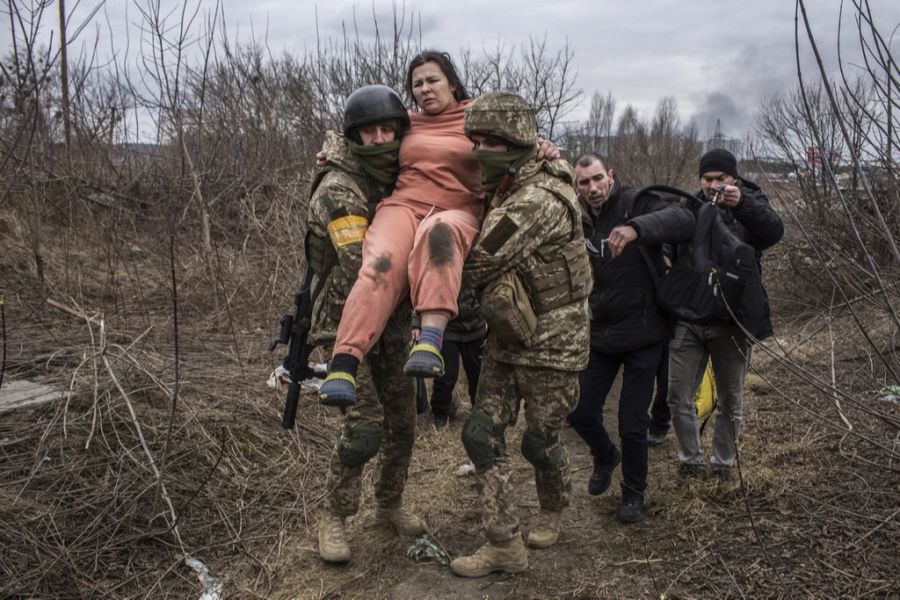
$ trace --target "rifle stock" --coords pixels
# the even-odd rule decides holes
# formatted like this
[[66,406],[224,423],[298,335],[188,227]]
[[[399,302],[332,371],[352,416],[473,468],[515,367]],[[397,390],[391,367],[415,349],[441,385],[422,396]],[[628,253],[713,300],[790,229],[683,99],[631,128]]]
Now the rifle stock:
[[416,410],[417,414],[423,414],[428,411],[428,399],[427,392],[424,380],[422,377],[415,377],[416,395]]

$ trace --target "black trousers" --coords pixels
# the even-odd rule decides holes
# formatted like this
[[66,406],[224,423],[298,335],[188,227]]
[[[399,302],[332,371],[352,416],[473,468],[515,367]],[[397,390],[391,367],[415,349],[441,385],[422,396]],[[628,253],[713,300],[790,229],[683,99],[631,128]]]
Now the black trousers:
[[647,432],[649,421],[648,411],[653,394],[654,383],[664,344],[659,343],[625,353],[607,354],[591,349],[588,366],[580,375],[580,396],[578,405],[570,416],[570,424],[590,448],[593,455],[601,462],[610,460],[614,452],[615,445],[610,438],[604,425],[603,409],[609,392],[620,368],[624,368],[623,381],[618,410],[618,428],[621,442],[623,486],[642,493],[646,487],[648,467]]
[[656,372],[656,390],[653,401],[650,408],[650,416],[649,433],[657,435],[663,435],[667,433],[671,424],[671,414],[669,406],[667,402],[668,390],[668,376],[669,356],[668,343],[664,343],[662,356]]
[[462,363],[466,376],[470,400],[474,405],[474,400],[481,369],[481,362],[484,339],[477,339],[468,342],[444,341],[441,352],[444,360],[445,373],[442,377],[434,379],[431,403],[431,410],[433,415],[449,415],[452,407],[452,393],[459,376],[460,361]]

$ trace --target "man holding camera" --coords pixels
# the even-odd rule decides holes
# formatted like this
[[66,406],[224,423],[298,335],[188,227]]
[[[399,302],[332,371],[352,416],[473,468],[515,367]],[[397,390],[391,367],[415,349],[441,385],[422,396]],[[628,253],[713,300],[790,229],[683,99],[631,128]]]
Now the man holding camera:
[[[570,417],[570,424],[589,446],[594,458],[594,469],[587,488],[591,495],[600,495],[609,488],[613,469],[622,462],[622,500],[615,517],[624,524],[642,520],[648,466],[647,445],[648,411],[653,393],[655,378],[666,340],[671,336],[671,324],[655,302],[655,281],[663,272],[662,244],[673,244],[690,239],[695,219],[690,211],[655,194],[638,195],[636,189],[622,186],[605,158],[596,154],[585,154],[575,162],[576,186],[582,210],[582,227],[589,247],[593,247],[592,266],[594,279],[589,301],[591,313],[591,346],[588,366],[580,375],[580,401]],[[624,371],[618,410],[618,425],[621,444],[621,452],[610,438],[604,426],[602,407],[621,367]]]
[[[772,335],[767,294],[761,283],[745,290],[745,303],[762,308],[757,319],[739,325],[733,320],[712,324],[698,324],[678,321],[669,348],[670,353],[668,402],[671,409],[673,426],[679,446],[680,474],[684,476],[698,476],[705,466],[694,402],[695,393],[709,358],[711,358],[718,396],[711,462],[713,473],[722,481],[730,480],[742,418],[742,401],[743,385],[751,354],[751,342],[744,330],[758,340]],[[696,203],[711,202],[718,207],[723,222],[736,237],[756,249],[756,268],[761,271],[761,252],[777,243],[783,236],[783,223],[758,185],[739,177],[736,157],[724,149],[714,149],[701,156],[699,170],[701,190],[696,194]]]

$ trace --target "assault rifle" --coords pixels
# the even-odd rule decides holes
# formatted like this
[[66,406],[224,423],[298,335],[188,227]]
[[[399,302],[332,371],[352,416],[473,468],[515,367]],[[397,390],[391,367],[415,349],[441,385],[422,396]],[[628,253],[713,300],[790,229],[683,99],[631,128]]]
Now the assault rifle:
[[282,425],[286,430],[294,427],[302,381],[315,377],[325,377],[326,373],[309,366],[309,358],[315,346],[308,343],[308,336],[311,326],[311,315],[314,296],[310,289],[313,276],[313,270],[308,267],[298,293],[294,296],[295,315],[285,314],[279,320],[280,329],[278,338],[272,341],[269,347],[270,353],[280,344],[287,345],[289,349],[282,365],[288,370],[290,379],[283,415]]
[[428,396],[423,377],[415,377],[416,397],[416,410],[417,414],[425,414],[428,410]]

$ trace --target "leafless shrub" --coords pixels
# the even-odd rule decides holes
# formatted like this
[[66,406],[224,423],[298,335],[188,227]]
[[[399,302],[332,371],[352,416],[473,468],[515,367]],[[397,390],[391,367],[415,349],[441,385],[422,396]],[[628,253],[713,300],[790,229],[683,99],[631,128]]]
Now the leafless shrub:
[[468,90],[474,95],[496,90],[508,90],[520,94],[535,109],[540,133],[550,139],[554,138],[562,120],[574,108],[583,91],[574,84],[578,73],[573,64],[574,54],[566,41],[563,47],[553,52],[546,36],[541,39],[530,37],[528,43],[516,48],[508,48],[501,44],[477,57],[469,49],[462,52],[461,64]]
[[567,151],[573,158],[584,152],[599,151],[607,156],[619,176],[632,185],[668,184],[681,186],[689,189],[696,184],[695,168],[701,149],[695,124],[691,121],[683,123],[674,99],[670,97],[661,98],[649,122],[640,116],[633,106],[627,105],[619,117],[614,136],[611,131],[616,104],[611,92],[605,97],[594,94],[589,119],[585,124],[569,128],[564,135],[563,144]]
[[[900,232],[897,184],[897,120],[898,68],[872,16],[867,2],[856,1],[849,8],[864,61],[853,80],[847,77],[843,60],[839,60],[840,82],[829,79],[808,23],[804,2],[797,2],[799,21],[806,26],[806,34],[797,33],[799,87],[786,97],[772,98],[761,107],[757,122],[761,141],[757,153],[780,158],[790,165],[797,191],[787,184],[782,204],[802,235],[790,246],[797,275],[809,289],[817,291],[820,302],[835,293],[849,304],[884,311],[896,328],[900,328],[897,305],[900,258],[896,241]],[[799,58],[801,36],[806,38],[820,66],[811,84],[805,82]],[[891,349],[886,356],[878,352],[891,379],[897,380],[897,353]]]

